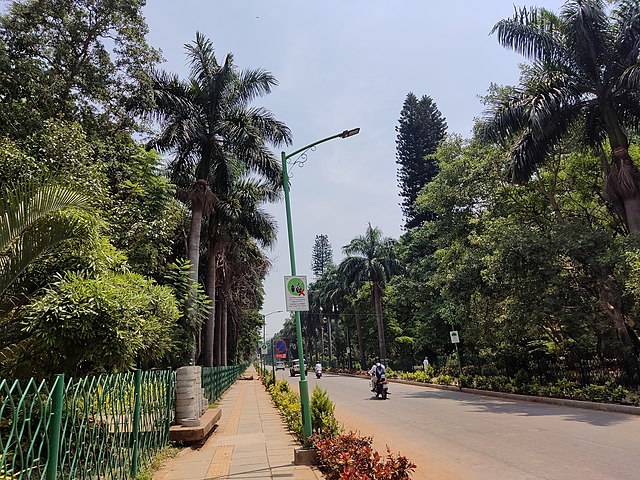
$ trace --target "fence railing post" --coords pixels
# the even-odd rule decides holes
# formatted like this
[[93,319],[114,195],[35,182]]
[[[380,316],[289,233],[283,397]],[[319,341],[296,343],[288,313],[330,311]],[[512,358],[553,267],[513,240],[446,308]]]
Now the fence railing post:
[[166,390],[166,407],[165,411],[166,417],[165,433],[167,443],[169,440],[170,428],[172,416],[172,411],[171,409],[173,396],[173,372],[170,368],[167,375]]
[[52,406],[51,417],[47,432],[48,452],[46,474],[46,480],[56,480],[59,456],[60,440],[60,434],[62,419],[62,410],[64,398],[64,374],[58,374],[55,378],[52,395]]
[[137,475],[138,467],[139,445],[139,430],[141,403],[141,390],[142,370],[135,370],[134,383],[135,381],[134,400],[133,425],[132,437],[133,445],[131,471],[131,476],[134,477]]

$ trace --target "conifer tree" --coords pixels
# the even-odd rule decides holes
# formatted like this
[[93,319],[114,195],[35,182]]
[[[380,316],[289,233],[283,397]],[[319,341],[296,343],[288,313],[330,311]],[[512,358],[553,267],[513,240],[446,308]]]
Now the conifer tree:
[[396,128],[397,135],[396,146],[396,162],[399,166],[397,175],[400,192],[402,212],[405,219],[405,229],[410,229],[433,217],[429,212],[417,213],[414,207],[414,203],[421,189],[434,178],[438,171],[436,161],[424,159],[426,155],[435,153],[439,143],[445,136],[447,125],[435,103],[429,96],[422,96],[419,100],[411,91],[406,98],[399,119],[399,124]]
[[318,277],[325,273],[330,267],[334,265],[332,248],[327,235],[321,234],[316,236],[312,252],[312,256],[311,269],[315,276]]

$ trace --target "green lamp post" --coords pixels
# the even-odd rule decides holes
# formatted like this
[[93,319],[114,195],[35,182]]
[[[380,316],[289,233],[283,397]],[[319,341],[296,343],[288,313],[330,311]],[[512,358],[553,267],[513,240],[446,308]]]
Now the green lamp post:
[[[317,145],[336,138],[347,138],[359,134],[360,128],[355,129],[347,130],[320,140],[299,149],[287,155],[284,151],[281,153],[286,214],[291,271],[291,276],[297,276],[296,268],[292,225],[291,218],[291,209],[289,193],[289,177],[287,169],[287,160],[296,155],[301,154]],[[297,341],[297,347],[300,369],[299,393],[300,393],[303,434],[305,441],[311,436],[312,432],[309,397],[308,384],[306,378],[300,315],[299,311],[294,312]],[[292,164],[292,166],[296,164],[295,160]]]

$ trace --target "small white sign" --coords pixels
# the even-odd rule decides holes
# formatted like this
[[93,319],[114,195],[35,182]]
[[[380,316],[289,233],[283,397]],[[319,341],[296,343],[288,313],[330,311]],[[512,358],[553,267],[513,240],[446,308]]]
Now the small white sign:
[[261,353],[262,355],[266,355],[268,352],[268,348],[267,350],[266,346],[263,346],[261,349]]
[[451,342],[455,344],[455,343],[459,343],[459,336],[457,331],[450,331]]
[[285,276],[285,287],[286,309],[288,311],[309,311],[309,304],[307,288],[307,280],[306,276]]

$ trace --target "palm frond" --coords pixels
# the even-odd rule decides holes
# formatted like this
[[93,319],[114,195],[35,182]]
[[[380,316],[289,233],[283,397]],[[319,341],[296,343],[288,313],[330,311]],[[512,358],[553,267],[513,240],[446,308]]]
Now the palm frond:
[[39,221],[52,213],[68,208],[76,208],[86,210],[91,210],[89,197],[70,189],[53,184],[49,185],[39,186],[33,183],[28,183],[4,192],[0,206],[0,253],[4,252],[10,245],[23,235],[26,230],[32,227]]
[[196,32],[196,38],[194,42],[184,46],[188,56],[190,65],[190,76],[199,80],[201,84],[204,84],[215,74],[219,67],[215,55],[213,43],[200,32]]
[[269,94],[278,83],[274,76],[268,71],[261,69],[244,69],[239,75],[237,89],[237,96],[238,100],[241,105],[246,105],[257,98],[264,95]]
[[517,182],[523,182],[529,179],[538,168],[545,160],[547,155],[553,150],[557,141],[566,133],[570,126],[576,119],[579,108],[575,105],[572,109],[568,107],[557,112],[551,121],[537,123],[535,127],[527,127],[518,141],[514,146],[510,154],[511,161],[510,170],[512,181]]
[[566,47],[572,50],[572,56],[581,70],[587,72],[592,79],[599,79],[602,73],[601,66],[609,63],[608,52],[612,51],[613,41],[610,35],[610,27],[604,4],[601,0],[569,0],[563,6],[560,15],[564,25],[563,31]]
[[621,64],[624,65],[632,65],[637,62],[640,48],[640,3],[636,0],[620,0],[612,12],[611,16],[616,26],[615,50]]
[[64,214],[72,209],[91,211],[89,198],[68,188],[57,185],[38,186],[34,184],[27,184],[10,190],[3,195],[3,203],[0,210],[0,297],[2,297],[9,287],[16,281],[29,265],[56,245],[65,240],[77,237],[86,231],[84,227],[88,220],[73,214]]
[[555,61],[559,55],[564,55],[564,49],[556,36],[560,27],[560,20],[556,15],[545,9],[523,8],[515,9],[514,17],[502,20],[495,25],[490,33],[496,33],[499,41],[503,46],[510,48],[529,59],[547,62]]

